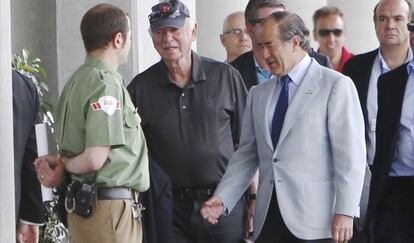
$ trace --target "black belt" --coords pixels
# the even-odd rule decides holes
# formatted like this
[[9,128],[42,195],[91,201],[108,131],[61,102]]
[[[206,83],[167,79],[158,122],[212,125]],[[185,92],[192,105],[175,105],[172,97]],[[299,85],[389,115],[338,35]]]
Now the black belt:
[[98,188],[97,192],[97,196],[98,200],[119,200],[123,199],[127,200],[130,199],[130,200],[134,199],[134,192],[131,188],[123,187],[116,187],[112,188]]
[[204,199],[210,197],[214,194],[215,188],[216,187],[212,187],[208,188],[174,188],[173,191],[173,195],[175,198],[184,199],[193,199],[191,200],[200,199]]

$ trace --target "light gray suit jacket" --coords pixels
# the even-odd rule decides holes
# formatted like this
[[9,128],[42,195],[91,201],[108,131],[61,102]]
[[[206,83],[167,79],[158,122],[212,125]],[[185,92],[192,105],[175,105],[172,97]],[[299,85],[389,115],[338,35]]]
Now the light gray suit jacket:
[[334,214],[343,214],[351,216],[358,216],[365,167],[366,155],[364,135],[364,122],[356,90],[352,81],[347,77],[337,72],[321,66],[313,59],[288,108],[276,151],[273,147],[269,130],[267,109],[276,86],[276,79],[250,89],[243,121],[240,146],[231,159],[215,194],[223,199],[228,211],[232,209],[249,184],[255,172],[259,167],[260,175],[254,223],[255,239],[260,232],[266,217],[274,186],[275,186],[278,202],[283,219],[288,228],[297,238],[310,240],[315,239],[331,238],[331,225]]

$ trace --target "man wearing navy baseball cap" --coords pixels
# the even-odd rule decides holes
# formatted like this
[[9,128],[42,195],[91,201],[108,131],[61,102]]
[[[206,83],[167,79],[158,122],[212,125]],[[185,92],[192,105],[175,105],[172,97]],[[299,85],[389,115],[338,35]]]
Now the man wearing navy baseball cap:
[[171,27],[179,29],[183,27],[187,17],[190,17],[188,8],[181,2],[173,0],[175,1],[162,2],[152,7],[151,11],[152,11],[149,17],[152,32],[158,32],[161,28],[166,27]]
[[242,119],[247,93],[240,74],[230,65],[200,56],[191,49],[191,44],[196,38],[197,24],[191,19],[188,8],[180,1],[172,0],[154,5],[149,16],[151,37],[155,48],[160,55],[162,60],[143,72],[137,75],[128,87],[128,89],[142,119],[141,123],[146,137],[150,154],[171,179],[173,195],[172,216],[172,242],[193,243],[238,243],[244,238],[246,206],[243,199],[239,200],[231,214],[222,218],[217,225],[211,225],[204,221],[199,212],[202,205],[213,193],[224,173],[228,162],[234,151],[238,146]]

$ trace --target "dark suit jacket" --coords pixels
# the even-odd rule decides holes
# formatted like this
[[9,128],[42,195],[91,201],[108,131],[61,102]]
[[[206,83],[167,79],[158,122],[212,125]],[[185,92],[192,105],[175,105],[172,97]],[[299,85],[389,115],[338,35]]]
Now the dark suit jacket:
[[253,51],[250,51],[243,54],[237,58],[232,62],[230,64],[237,69],[240,73],[242,77],[247,90],[250,90],[251,87],[258,84],[258,82],[256,74],[256,68],[254,59],[253,55]]
[[344,64],[343,74],[350,77],[353,81],[356,87],[364,116],[367,125],[367,110],[366,106],[367,102],[367,96],[370,78],[373,64],[378,53],[378,49],[373,50],[367,53],[357,55],[353,57]]
[[[250,90],[251,87],[258,84],[258,82],[256,74],[256,68],[253,53],[253,51],[250,51],[243,54],[237,58],[232,62],[230,64],[237,69],[240,73],[242,77],[247,90]],[[332,68],[332,66],[329,61],[327,57],[316,52],[312,49],[310,49],[309,54],[311,57],[315,58],[317,62],[323,66],[330,68]]]
[[36,176],[36,172],[33,163],[37,155],[34,125],[37,117],[39,106],[39,98],[35,87],[32,82],[15,71],[12,72],[13,102],[13,119],[14,141],[15,192],[16,212],[16,219],[20,218],[27,221],[35,223],[42,223],[44,220],[44,209],[42,201],[40,186]]
[[367,214],[367,218],[368,222],[375,215],[377,206],[384,196],[387,180],[389,174],[397,140],[403,102],[405,90],[408,78],[407,67],[407,63],[397,68],[380,76],[378,83],[378,108],[376,130],[376,152],[372,169],[372,173],[371,186]]
[[146,208],[143,212],[144,236],[143,243],[166,243],[170,242],[172,235],[172,188],[170,178],[152,157],[150,157],[149,166],[150,176],[150,188],[145,192],[140,194],[141,201]]
[[325,67],[330,68],[332,69],[333,67],[328,57],[315,51],[313,48],[309,48],[311,49],[308,51],[309,56],[313,58],[321,65]]

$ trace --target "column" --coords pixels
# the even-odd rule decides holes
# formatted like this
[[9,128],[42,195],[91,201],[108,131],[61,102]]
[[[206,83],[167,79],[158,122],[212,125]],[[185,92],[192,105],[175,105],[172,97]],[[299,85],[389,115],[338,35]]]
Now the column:
[[0,40],[0,81],[1,79],[0,93],[0,164],[0,234],[2,242],[15,242],[15,217],[14,182],[13,128],[12,94],[11,63],[10,8],[10,0],[2,0],[0,3],[0,27],[1,31]]

